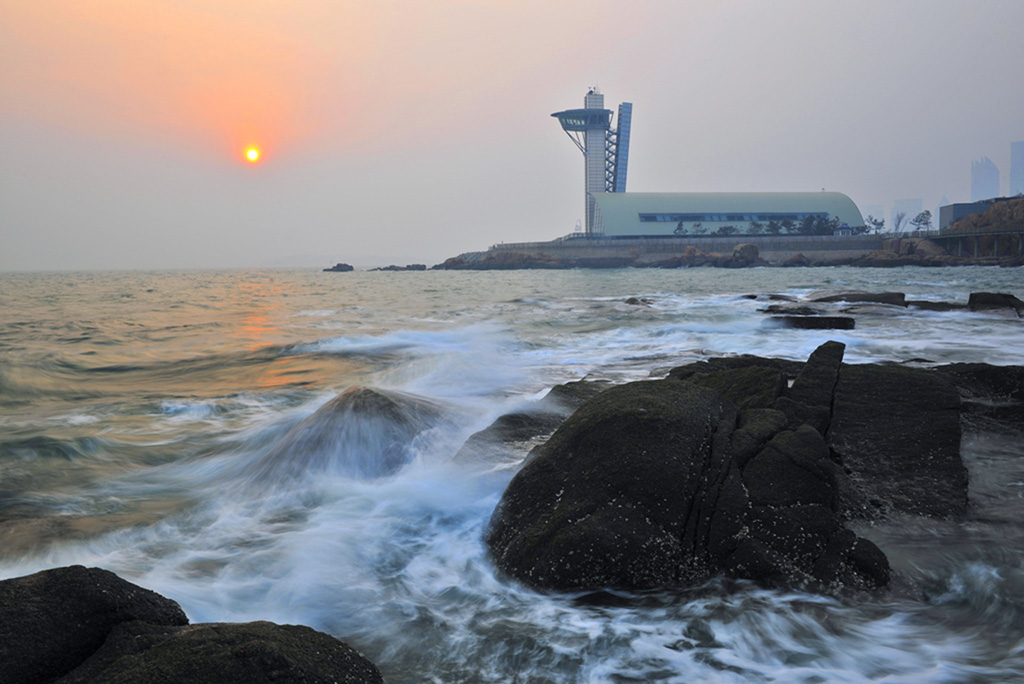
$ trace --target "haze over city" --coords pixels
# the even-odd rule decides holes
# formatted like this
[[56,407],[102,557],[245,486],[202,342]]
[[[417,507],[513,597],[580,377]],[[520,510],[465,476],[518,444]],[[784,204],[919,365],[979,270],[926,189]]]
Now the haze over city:
[[940,200],[969,201],[971,162],[988,156],[1002,172],[1001,191],[1007,191],[1010,143],[1024,139],[1024,91],[1019,86],[1019,66],[1024,63],[1024,3],[1014,0],[979,2],[932,0],[901,2],[545,2],[492,0],[382,1],[158,0],[0,1],[0,270],[172,268],[296,265],[427,263],[503,241],[546,240],[570,233],[583,216],[581,157],[549,113],[580,106],[588,87],[599,86],[611,108],[625,100],[634,105],[628,191],[840,191],[860,205],[891,207],[898,198],[920,198],[933,213]]

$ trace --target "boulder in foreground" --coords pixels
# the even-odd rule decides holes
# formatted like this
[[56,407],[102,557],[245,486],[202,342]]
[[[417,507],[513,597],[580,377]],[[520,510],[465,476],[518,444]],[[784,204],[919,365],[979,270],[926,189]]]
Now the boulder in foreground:
[[0,581],[0,680],[5,684],[107,684],[126,683],[259,684],[277,682],[380,684],[383,680],[376,667],[355,650],[333,637],[305,627],[276,625],[268,622],[190,625],[179,604],[100,569],[75,566],[51,569],[22,577]]
[[612,388],[583,404],[545,444],[535,449],[507,489],[491,521],[486,540],[498,567],[506,574],[535,588],[562,590],[651,589],[693,585],[720,574],[757,581],[768,586],[796,586],[829,590],[873,588],[888,583],[888,561],[878,548],[843,527],[837,497],[837,473],[823,435],[806,423],[792,423],[786,412],[773,408],[787,384],[780,371],[758,367],[692,374],[691,381],[664,380],[631,383]]
[[748,356],[676,368],[667,380],[639,382],[614,387],[585,402],[544,444],[534,449],[496,507],[485,539],[498,568],[510,577],[536,588],[575,591],[606,589],[639,590],[693,585],[717,575],[753,580],[767,586],[791,586],[829,591],[876,588],[888,583],[889,563],[881,550],[845,527],[846,520],[898,512],[945,517],[961,515],[966,508],[967,476],[960,455],[959,394],[943,375],[925,370],[885,366],[842,365],[843,345],[833,341],[820,347],[802,366]]

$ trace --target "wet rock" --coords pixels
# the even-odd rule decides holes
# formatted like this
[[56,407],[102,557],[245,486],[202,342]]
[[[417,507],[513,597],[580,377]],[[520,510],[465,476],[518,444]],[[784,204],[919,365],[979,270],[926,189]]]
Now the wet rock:
[[907,305],[904,293],[894,292],[873,293],[849,291],[851,292],[821,293],[810,293],[806,298],[812,302],[830,303],[834,302],[886,304],[903,307]]
[[355,650],[335,638],[306,627],[276,625],[268,622],[190,625],[176,602],[130,583],[105,570],[74,566],[49,570],[23,577],[0,581],[0,681],[9,684],[105,684],[120,682],[220,684],[287,682],[373,684],[384,681],[376,667]]
[[987,364],[960,363],[937,367],[935,371],[950,380],[957,388],[961,397],[961,414],[967,428],[1014,434],[1024,433],[1024,366],[995,366]]
[[688,380],[697,385],[714,390],[732,402],[740,409],[771,407],[786,388],[787,380],[785,376],[780,370],[767,367],[750,366],[741,368],[727,369],[694,375]]
[[340,262],[335,265],[331,267],[323,269],[324,272],[349,272],[355,269],[349,264]]
[[965,304],[950,302],[941,302],[922,300],[907,300],[907,306],[923,310],[936,311],[945,311],[962,310],[967,308]]
[[837,383],[845,349],[845,345],[834,341],[830,341],[823,344],[812,353],[802,370],[784,396],[780,396],[773,402],[773,408],[782,411],[787,417],[791,425],[796,426],[807,423],[822,435],[826,434],[831,418],[833,395]]
[[178,604],[155,593],[127,582],[108,571],[80,566],[72,566],[44,571],[22,577],[0,581],[0,678],[7,684],[37,684],[51,681],[73,670],[100,648],[113,628],[118,624],[140,620],[154,625],[171,626],[188,624],[188,620]]
[[[806,425],[791,429],[784,413],[764,408],[739,409],[722,392],[743,398],[745,387],[753,392],[751,404],[764,406],[783,388],[782,374],[765,366],[685,373],[689,381],[669,380],[632,383],[613,388],[584,403],[545,444],[534,450],[503,496],[490,524],[486,540],[498,567],[513,578],[539,588],[578,590],[603,588],[642,589],[687,585],[721,573],[773,586],[868,587],[886,583],[888,570],[882,552],[843,529],[835,512],[834,469],[823,436]],[[874,566],[863,559],[882,560]]]
[[524,442],[542,436],[550,435],[567,417],[587,399],[609,388],[611,383],[585,380],[555,385],[544,398],[523,410],[503,415],[486,428],[471,435],[455,455],[456,460],[465,460],[482,455],[504,453],[511,444]]
[[855,328],[855,318],[844,316],[785,315],[787,316],[773,316],[769,319],[779,325],[786,327],[800,329],[833,329],[850,330]]
[[845,513],[851,516],[873,517],[892,511],[939,517],[954,517],[964,514],[967,504],[967,472],[960,456],[960,399],[956,388],[941,375],[927,370],[895,366],[865,365],[843,365],[832,401],[832,415],[827,437],[830,448],[845,472],[842,482]]
[[970,294],[968,304],[968,308],[972,311],[997,310],[1010,308],[1015,311],[1019,317],[1024,315],[1024,301],[1022,301],[1012,294],[1002,293],[975,292]]
[[631,297],[625,300],[626,304],[637,306],[650,306],[653,304],[653,300],[646,298]]
[[269,684],[277,682],[300,682],[308,684],[382,684],[383,680],[377,668],[357,651],[335,638],[307,627],[259,622],[236,624],[211,623],[179,627],[156,626],[142,622],[129,622],[116,626],[101,649],[83,665],[61,680],[59,684],[107,684],[113,682],[144,682],[148,684]]
[[760,310],[762,312],[776,315],[795,316],[816,316],[822,314],[822,310],[811,306],[795,304],[771,304]]
[[362,387],[352,387],[333,399],[293,427],[267,450],[251,467],[250,473],[258,479],[271,481],[330,471],[352,476],[375,478],[393,474],[412,459],[411,445],[416,436],[439,423],[444,417],[443,407],[431,401],[405,393]]

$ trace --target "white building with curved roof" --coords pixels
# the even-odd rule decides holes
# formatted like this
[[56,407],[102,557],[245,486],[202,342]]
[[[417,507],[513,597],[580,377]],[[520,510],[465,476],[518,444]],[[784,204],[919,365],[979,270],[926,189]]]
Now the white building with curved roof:
[[592,234],[608,237],[644,237],[701,233],[714,234],[722,227],[733,226],[739,234],[749,233],[751,224],[761,224],[762,229],[772,222],[799,224],[808,217],[820,217],[853,227],[864,226],[864,220],[857,206],[847,195],[837,192],[729,192],[707,193],[652,193],[642,192],[614,193],[593,193],[596,205]]

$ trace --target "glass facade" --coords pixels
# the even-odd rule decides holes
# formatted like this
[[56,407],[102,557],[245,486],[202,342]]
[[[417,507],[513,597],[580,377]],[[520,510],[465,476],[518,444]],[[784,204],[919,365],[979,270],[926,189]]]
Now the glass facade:
[[710,213],[639,213],[639,222],[670,222],[674,223],[683,222],[749,222],[790,221],[797,222],[809,217],[820,217],[829,218],[829,214],[824,212],[785,213],[778,212],[762,212],[758,213],[732,213],[728,214]]

